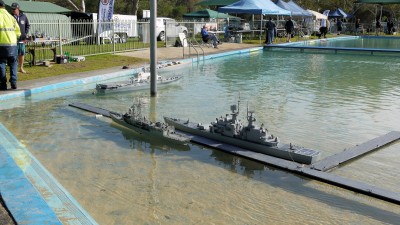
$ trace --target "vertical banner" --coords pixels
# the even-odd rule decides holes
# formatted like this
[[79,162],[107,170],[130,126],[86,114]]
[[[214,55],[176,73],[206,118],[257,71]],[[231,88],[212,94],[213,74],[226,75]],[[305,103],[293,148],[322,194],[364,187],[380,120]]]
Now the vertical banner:
[[100,0],[99,5],[99,11],[98,15],[99,27],[98,32],[99,34],[103,32],[112,30],[111,23],[112,25],[111,21],[113,17],[114,4],[114,0]]

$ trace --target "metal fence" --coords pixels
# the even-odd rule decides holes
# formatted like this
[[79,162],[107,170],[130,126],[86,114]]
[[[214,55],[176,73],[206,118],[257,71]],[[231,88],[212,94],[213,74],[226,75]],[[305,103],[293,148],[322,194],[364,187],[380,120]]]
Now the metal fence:
[[[31,36],[27,43],[27,60],[32,64],[46,60],[55,60],[58,55],[83,56],[94,55],[127,51],[149,47],[150,43],[150,21],[121,20],[105,22],[94,20],[71,20],[67,19],[58,21],[44,20],[34,20],[30,21],[31,27],[29,36]],[[203,25],[207,25],[211,28],[217,30],[223,30],[223,22],[200,21],[196,22],[190,21],[185,21],[177,22],[174,20],[169,20],[156,28],[156,34],[159,41],[158,46],[163,45],[166,47],[174,46],[179,38],[179,33],[183,33],[187,39],[194,38],[201,39],[200,31]]]

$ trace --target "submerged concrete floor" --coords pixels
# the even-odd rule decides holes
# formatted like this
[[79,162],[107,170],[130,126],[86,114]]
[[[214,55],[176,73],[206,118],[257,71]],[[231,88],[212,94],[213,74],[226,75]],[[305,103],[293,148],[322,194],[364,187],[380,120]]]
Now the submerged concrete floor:
[[[71,74],[66,74],[53,77],[44,78],[26,81],[18,82],[18,89],[14,90],[0,91],[0,95],[9,93],[23,89],[27,90],[28,89],[61,82],[80,78],[85,77],[95,76],[101,74],[109,73],[121,70],[124,65],[119,66],[121,67],[116,67],[95,71]],[[185,57],[183,57],[183,48],[179,47],[170,47],[166,48],[157,48],[157,58],[159,61],[172,60],[180,60],[189,58],[193,58],[198,56],[201,57],[203,53],[202,50],[197,47],[199,54],[196,53],[194,49],[191,49],[190,56],[188,48],[185,48]],[[224,43],[217,48],[211,48],[204,46],[202,46],[205,55],[207,55],[249,48],[261,46],[261,45],[248,44],[228,43]],[[10,216],[6,208],[6,202],[5,205],[0,204],[0,225],[13,225],[17,224],[13,221],[11,214]],[[131,52],[117,53],[121,55],[140,58],[150,59],[150,49],[143,49]],[[29,67],[25,69],[29,71]],[[3,200],[0,198],[0,202]],[[1,192],[0,197],[1,198]]]

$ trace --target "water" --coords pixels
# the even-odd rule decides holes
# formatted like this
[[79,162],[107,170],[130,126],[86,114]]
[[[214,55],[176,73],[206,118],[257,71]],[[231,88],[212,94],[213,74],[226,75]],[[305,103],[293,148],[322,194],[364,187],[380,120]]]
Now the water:
[[323,47],[334,47],[357,48],[365,48],[388,49],[400,49],[400,39],[395,37],[362,37],[358,38],[335,39],[324,39],[320,41],[300,42],[295,44],[298,45],[316,46]]
[[[115,111],[125,112],[136,97],[141,97],[146,106],[142,113],[152,120],[162,120],[163,116],[179,117],[207,123],[229,112],[229,106],[237,102],[240,93],[241,109],[245,109],[246,105],[255,110],[258,124],[264,123],[270,131],[284,142],[290,142],[322,151],[324,158],[393,130],[400,130],[400,80],[398,76],[400,58],[360,55],[295,53],[267,51],[216,59],[180,70],[186,76],[178,83],[159,90],[157,97],[151,99],[147,91],[98,96],[91,94],[94,83],[65,96],[59,93],[45,94],[19,102],[11,108],[12,102],[1,104],[0,121],[21,141],[76,199],[99,224],[349,224],[398,224],[400,212],[399,206],[299,176],[258,163],[194,144],[183,146],[166,144],[148,137],[143,137],[119,127],[106,118],[96,119],[94,115],[68,106],[70,102],[80,102]],[[332,173],[397,192],[400,185],[397,171],[400,146],[398,142],[380,151],[375,152],[336,170]],[[50,96],[57,97],[46,100]]]

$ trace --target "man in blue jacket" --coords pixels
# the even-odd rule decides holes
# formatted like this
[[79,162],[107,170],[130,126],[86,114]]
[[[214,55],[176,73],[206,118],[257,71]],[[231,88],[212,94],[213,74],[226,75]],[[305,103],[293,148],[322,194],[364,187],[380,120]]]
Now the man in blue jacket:
[[13,3],[11,4],[12,12],[14,17],[17,21],[19,25],[21,33],[17,46],[18,46],[18,54],[19,68],[19,72],[24,73],[26,73],[23,67],[24,63],[24,59],[26,52],[26,47],[25,45],[28,32],[29,34],[30,25],[27,16],[20,11],[20,7],[18,3]]
[[0,90],[7,90],[6,63],[10,68],[10,78],[11,88],[16,90],[17,86],[17,40],[21,34],[19,26],[17,22],[13,16],[9,14],[5,8],[5,4],[3,0],[0,0],[0,53]]

